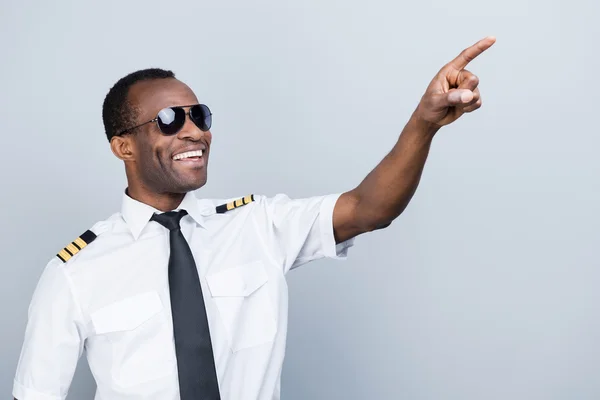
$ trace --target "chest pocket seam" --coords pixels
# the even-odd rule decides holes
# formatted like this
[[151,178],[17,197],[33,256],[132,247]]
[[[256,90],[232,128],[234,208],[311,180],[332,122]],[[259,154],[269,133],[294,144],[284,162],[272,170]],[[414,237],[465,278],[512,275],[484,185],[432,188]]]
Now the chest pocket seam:
[[245,297],[249,296],[268,282],[268,276],[261,261],[257,261],[240,265],[223,270],[207,276],[207,281],[212,297]]
[[97,335],[113,332],[126,331],[132,331],[157,314],[163,309],[163,305],[158,295],[155,291],[151,291],[132,296],[105,306],[90,314],[92,324]]
[[275,339],[277,328],[273,302],[269,293],[269,277],[262,261],[254,261],[225,269],[207,276],[206,279],[212,298],[216,305],[227,334],[231,348],[233,352],[271,342]]
[[167,324],[164,306],[157,291],[149,291],[118,300],[90,314],[92,325],[99,339],[96,345],[100,346],[95,351],[105,352],[102,358],[110,362],[110,376],[117,386],[125,388],[149,382],[175,374],[175,357],[172,345],[172,333]]

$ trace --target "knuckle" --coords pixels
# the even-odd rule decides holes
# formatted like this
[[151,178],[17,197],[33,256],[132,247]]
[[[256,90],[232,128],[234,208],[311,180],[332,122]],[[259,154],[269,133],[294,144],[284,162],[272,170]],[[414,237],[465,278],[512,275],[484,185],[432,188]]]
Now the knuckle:
[[468,62],[472,61],[473,59],[473,57],[471,57],[468,50],[470,49],[466,49],[462,51],[461,55],[464,60]]
[[479,79],[476,75],[471,72],[467,70],[462,70],[460,73],[460,80],[466,84],[470,87],[475,88],[479,85]]
[[474,74],[469,71],[465,71],[467,70],[463,71],[464,75],[463,74],[464,79],[468,80],[471,83],[479,84],[479,78]]

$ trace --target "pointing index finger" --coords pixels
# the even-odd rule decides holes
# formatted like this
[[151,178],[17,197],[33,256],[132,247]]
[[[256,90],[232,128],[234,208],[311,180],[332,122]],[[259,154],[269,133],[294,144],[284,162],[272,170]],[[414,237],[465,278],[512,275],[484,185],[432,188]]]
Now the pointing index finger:
[[448,64],[456,70],[462,70],[473,60],[494,44],[496,40],[494,36],[489,36],[479,41],[475,44],[469,47],[462,51],[458,57],[457,57]]

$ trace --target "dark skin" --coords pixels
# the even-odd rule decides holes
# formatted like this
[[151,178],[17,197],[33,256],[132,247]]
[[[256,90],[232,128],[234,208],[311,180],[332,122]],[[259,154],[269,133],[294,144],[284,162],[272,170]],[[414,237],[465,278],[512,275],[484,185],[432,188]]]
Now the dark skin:
[[[379,164],[357,187],[341,195],[334,209],[333,218],[334,235],[338,243],[367,232],[386,227],[403,212],[417,189],[433,138],[440,128],[455,121],[464,114],[477,110],[481,105],[478,77],[465,69],[469,62],[493,45],[496,40],[492,37],[488,37],[466,49],[455,59],[443,67],[433,79],[393,148]],[[175,136],[163,136],[154,122],[137,129],[136,133],[112,138],[111,147],[115,155],[125,162],[128,184],[128,194],[133,198],[163,211],[175,209],[180,203],[186,192],[200,188],[207,180],[207,162],[212,137],[210,132],[202,132],[188,118],[183,129]],[[162,108],[171,106],[197,104],[198,100],[190,88],[176,79],[162,79],[137,83],[130,89],[129,100],[139,111],[136,124],[153,119]],[[200,147],[205,148],[204,164],[196,166],[187,166],[171,159],[174,154],[185,149],[194,149]]]
[[[187,116],[184,127],[174,136],[166,136],[161,133],[156,123],[150,123],[136,129],[131,133],[112,138],[110,145],[114,154],[125,163],[129,196],[162,211],[168,211],[174,209],[179,205],[186,193],[201,187],[207,182],[207,167],[212,137],[211,131],[203,132]],[[138,111],[135,125],[154,119],[161,109],[172,106],[182,106],[198,104],[198,99],[188,86],[176,79],[160,79],[148,81],[138,82],[130,88],[128,100]],[[201,162],[175,161],[171,158],[176,154],[195,150],[203,150]]]
[[[479,109],[482,103],[478,87],[479,79],[466,69],[467,64],[494,44],[496,38],[488,37],[467,48],[456,58],[441,69],[431,82],[393,148],[379,164],[356,188],[341,195],[334,208],[333,219],[334,234],[337,242],[342,242],[363,233],[386,227],[403,212],[417,189],[433,138],[440,128],[455,121],[463,115]],[[188,117],[184,126],[176,136],[163,136],[155,123],[145,125],[134,132],[111,140],[111,149],[118,158],[124,161],[128,183],[128,195],[161,211],[176,209],[187,192],[200,188],[206,183],[208,158],[212,136],[210,132],[202,132]],[[137,83],[130,89],[129,100],[139,111],[135,125],[154,119],[159,111],[166,107],[198,104],[198,100],[190,88],[176,79],[163,79]],[[186,162],[172,161],[172,156],[179,152],[204,148],[203,160]]]
[[496,38],[488,37],[466,49],[456,58],[441,69],[431,82],[416,109],[407,123],[394,147],[379,164],[356,188],[341,195],[334,209],[333,222],[336,242],[342,242],[363,233],[386,227],[403,212],[417,189],[433,138],[440,128],[455,121],[463,115],[481,108],[482,101],[478,87],[479,79],[465,68],[467,64],[494,44]]

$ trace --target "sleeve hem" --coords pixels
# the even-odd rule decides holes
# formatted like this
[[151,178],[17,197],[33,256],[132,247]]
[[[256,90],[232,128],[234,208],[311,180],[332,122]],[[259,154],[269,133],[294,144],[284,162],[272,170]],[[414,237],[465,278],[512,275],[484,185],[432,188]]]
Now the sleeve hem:
[[333,222],[333,212],[337,201],[341,195],[341,193],[326,196],[322,202],[319,215],[319,219],[321,236],[321,240],[323,248],[323,253],[326,257],[335,259],[344,260],[347,258],[348,249],[354,245],[355,238],[352,238],[343,242],[336,244],[335,240]]
[[26,387],[16,380],[14,380],[13,389],[13,397],[19,400],[65,400],[66,396],[56,396],[38,392],[32,389]]

